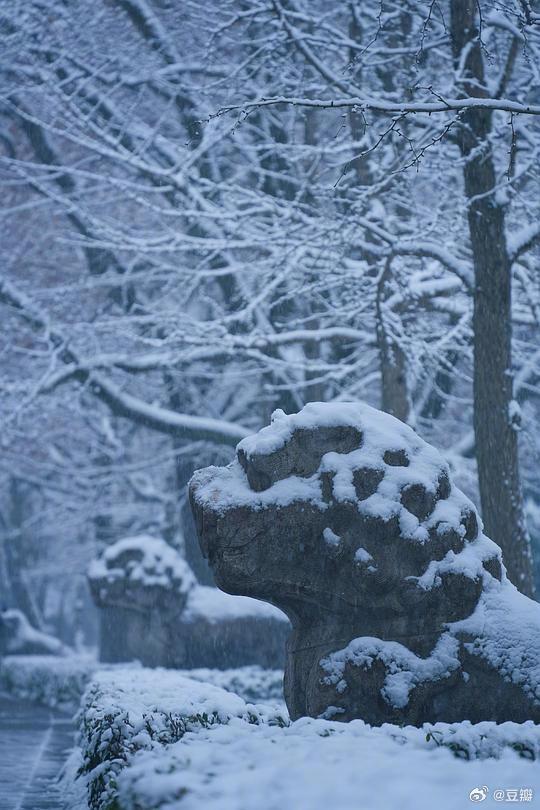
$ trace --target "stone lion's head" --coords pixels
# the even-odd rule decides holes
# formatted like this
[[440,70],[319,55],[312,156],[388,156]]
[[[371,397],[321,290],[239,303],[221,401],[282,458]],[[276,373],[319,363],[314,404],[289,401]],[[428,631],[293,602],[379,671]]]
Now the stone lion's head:
[[275,412],[271,425],[239,443],[235,460],[225,468],[212,467],[196,472],[189,486],[202,551],[209,560],[219,587],[231,593],[249,595],[275,603],[295,622],[321,620],[339,615],[347,625],[361,625],[365,632],[385,638],[389,627],[411,637],[426,634],[426,615],[436,634],[442,621],[453,621],[471,614],[481,591],[484,572],[501,578],[500,550],[483,535],[475,506],[451,483],[448,466],[437,452],[408,427],[392,417],[359,403],[311,403],[293,416]]

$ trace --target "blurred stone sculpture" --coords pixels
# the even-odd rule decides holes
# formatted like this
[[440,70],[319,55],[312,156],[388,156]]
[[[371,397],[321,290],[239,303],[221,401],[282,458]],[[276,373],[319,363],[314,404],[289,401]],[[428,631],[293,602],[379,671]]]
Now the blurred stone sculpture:
[[348,720],[359,717],[374,725],[386,722],[420,724],[427,721],[540,720],[540,639],[540,605],[520,594],[506,577],[499,547],[485,536],[475,507],[451,481],[448,467],[440,455],[408,426],[365,405],[311,403],[294,415],[275,412],[271,425],[237,445],[237,458],[226,468],[211,467],[195,473],[189,488],[202,551],[208,558],[218,586],[229,593],[248,595],[275,604],[289,616],[293,629],[289,639],[284,694],[292,717],[306,715]]
[[147,534],[122,539],[111,545],[91,564],[88,575],[92,595],[101,612],[100,657],[105,663],[138,660],[145,665],[184,668],[204,667],[224,668],[255,664],[267,667],[283,666],[289,624],[284,614],[272,607],[253,600],[227,595],[215,588],[198,584],[189,566],[179,553],[162,539]]
[[44,655],[63,656],[73,652],[57,638],[47,633],[37,630],[31,625],[26,616],[21,610],[12,608],[0,612],[0,656],[7,655]]

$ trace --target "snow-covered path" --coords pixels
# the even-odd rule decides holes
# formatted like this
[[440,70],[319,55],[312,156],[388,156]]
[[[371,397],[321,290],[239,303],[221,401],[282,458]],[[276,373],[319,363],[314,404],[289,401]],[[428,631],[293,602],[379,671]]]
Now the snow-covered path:
[[73,726],[68,717],[31,703],[0,696],[0,809],[5,810],[63,810],[63,804],[55,781],[73,743]]

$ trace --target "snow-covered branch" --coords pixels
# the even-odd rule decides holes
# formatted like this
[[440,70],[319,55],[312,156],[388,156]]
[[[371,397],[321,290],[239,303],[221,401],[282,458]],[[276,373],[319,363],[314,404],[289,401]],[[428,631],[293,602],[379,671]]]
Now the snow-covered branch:
[[[243,112],[266,107],[280,105],[318,109],[349,109],[359,114],[370,111],[401,116],[413,114],[429,114],[455,112],[463,112],[471,109],[486,110],[534,116],[540,115],[540,106],[506,99],[483,97],[450,98],[441,96],[440,100],[411,102],[401,100],[395,101],[378,98],[358,97],[327,99],[314,99],[306,97],[286,96],[276,96],[267,98],[263,97],[238,104],[233,104],[221,107],[214,115],[220,115],[232,112]],[[432,94],[439,98],[439,93]]]
[[0,279],[0,303],[14,308],[33,328],[46,330],[46,336],[53,339],[55,346],[65,345],[64,359],[69,365],[69,374],[59,374],[46,381],[41,387],[41,393],[53,391],[58,384],[73,379],[86,384],[91,392],[108,406],[115,415],[126,417],[140,424],[176,438],[194,441],[210,441],[215,443],[235,446],[247,433],[247,428],[224,420],[201,417],[179,413],[144,401],[127,393],[102,375],[79,364],[77,356],[60,333],[55,329],[50,328],[47,314],[37,309],[27,297],[8,282]]
[[540,243],[540,223],[533,222],[510,234],[507,241],[508,250],[511,262],[514,262],[522,255],[529,250],[535,245]]

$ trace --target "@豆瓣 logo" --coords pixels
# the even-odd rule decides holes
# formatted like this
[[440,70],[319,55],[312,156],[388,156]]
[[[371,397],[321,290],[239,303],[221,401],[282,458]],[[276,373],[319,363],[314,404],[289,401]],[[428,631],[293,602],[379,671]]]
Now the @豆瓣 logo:
[[488,788],[486,785],[481,787],[477,787],[472,789],[469,794],[469,798],[471,802],[478,803],[483,801],[487,798],[488,792]]

